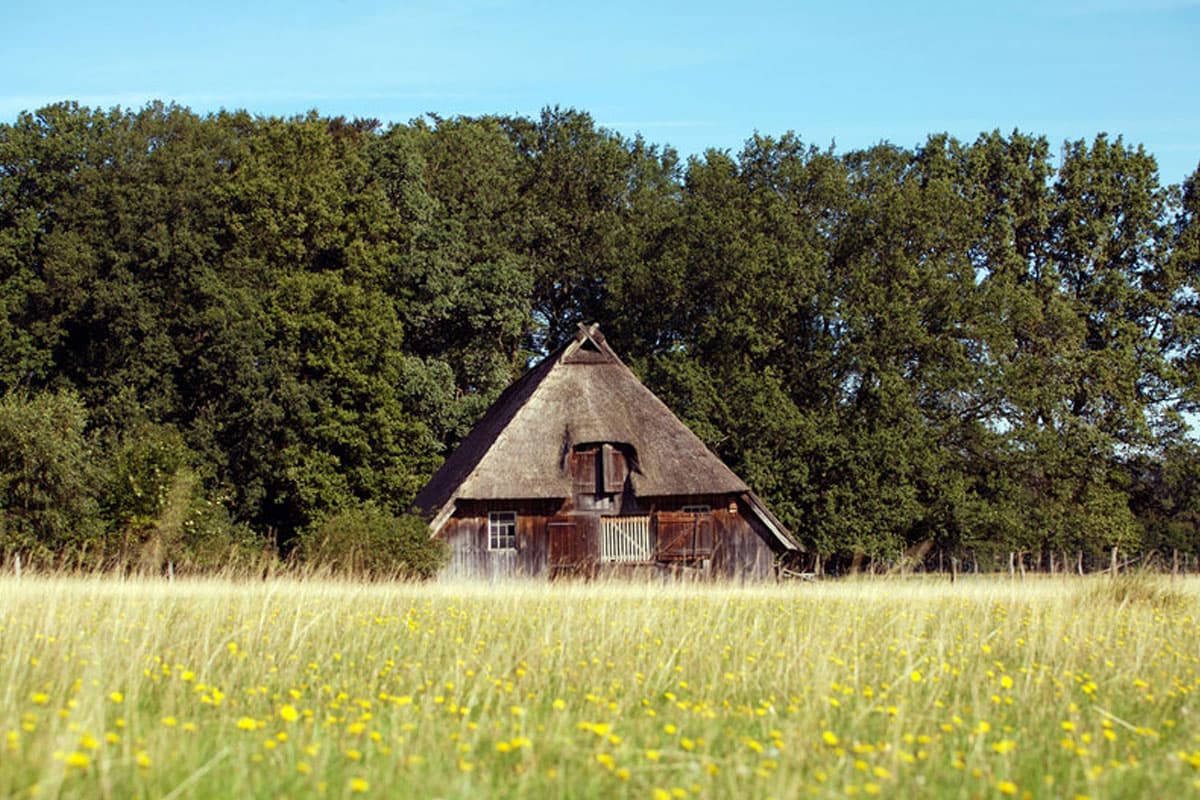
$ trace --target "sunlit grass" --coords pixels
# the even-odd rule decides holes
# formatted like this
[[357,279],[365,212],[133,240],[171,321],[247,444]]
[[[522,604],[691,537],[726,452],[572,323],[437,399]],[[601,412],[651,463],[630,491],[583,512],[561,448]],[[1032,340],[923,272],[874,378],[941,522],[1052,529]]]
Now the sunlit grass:
[[172,796],[679,797],[885,795],[1087,797],[1182,796],[1199,790],[1200,584],[1162,579],[1155,591],[1107,592],[1098,579],[871,580],[772,586],[599,584],[403,585],[315,582],[132,581],[29,578],[0,583],[0,796]]

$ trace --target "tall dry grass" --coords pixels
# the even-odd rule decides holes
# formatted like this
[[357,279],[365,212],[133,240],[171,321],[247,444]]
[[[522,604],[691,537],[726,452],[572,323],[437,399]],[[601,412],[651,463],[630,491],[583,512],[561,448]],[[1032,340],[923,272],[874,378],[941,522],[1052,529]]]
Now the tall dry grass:
[[361,584],[333,581],[131,580],[29,577],[0,584],[0,796],[167,796],[678,797],[895,795],[1096,797],[1179,796],[1197,790],[1200,583],[1159,579],[1136,599],[1099,579],[868,580],[773,586],[637,584]]

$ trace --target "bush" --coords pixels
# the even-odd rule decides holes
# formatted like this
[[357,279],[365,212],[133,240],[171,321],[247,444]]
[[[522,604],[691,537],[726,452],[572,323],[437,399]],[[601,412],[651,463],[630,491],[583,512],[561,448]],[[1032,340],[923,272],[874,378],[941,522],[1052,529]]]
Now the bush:
[[446,561],[447,554],[444,542],[432,539],[426,521],[414,516],[395,516],[370,505],[328,515],[301,535],[299,555],[307,565],[337,574],[376,578],[428,579],[434,576]]
[[85,435],[88,414],[82,402],[71,392],[45,393],[28,396],[12,393],[0,398],[0,556],[20,551],[30,562],[53,563],[78,559],[102,549],[104,532],[95,498],[96,479],[91,443]]
[[208,497],[202,492],[199,479],[191,469],[180,466],[171,478],[159,511],[151,526],[143,530],[137,542],[138,551],[128,551],[124,559],[127,565],[136,565],[141,571],[161,572],[168,561],[177,573],[236,573],[258,570],[275,555],[272,548],[264,548],[264,541],[246,526],[235,522],[223,504]]
[[241,571],[258,565],[264,558],[263,542],[244,525],[235,523],[220,495],[209,492],[198,470],[199,458],[186,444],[181,434],[172,426],[145,422],[135,425],[111,442],[101,496],[106,518],[116,527],[113,545],[107,554],[110,565],[146,573],[161,573],[169,563],[176,572]]

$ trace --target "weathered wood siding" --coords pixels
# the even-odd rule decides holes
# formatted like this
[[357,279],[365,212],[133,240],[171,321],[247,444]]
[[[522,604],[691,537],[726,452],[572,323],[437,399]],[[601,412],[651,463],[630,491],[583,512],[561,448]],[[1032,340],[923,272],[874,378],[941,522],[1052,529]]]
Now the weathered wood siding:
[[711,509],[713,546],[711,561],[707,568],[713,577],[738,580],[767,580],[775,578],[775,553],[769,542],[774,538],[735,495],[695,495],[680,497],[641,498],[641,504],[655,512],[676,512],[688,507],[706,505]]
[[[457,511],[438,533],[450,547],[450,559],[442,575],[451,578],[494,580],[515,577],[532,577],[544,574],[547,568],[548,542],[546,534],[546,523],[560,505],[554,501],[513,500],[493,502],[459,501]],[[515,550],[490,550],[488,546],[488,526],[489,512],[508,512],[515,512],[517,516],[517,546]]]
[[[636,515],[650,517],[654,564],[601,562],[601,518],[615,515],[610,509],[579,508],[578,496],[561,500],[460,501],[455,513],[438,534],[450,545],[451,558],[442,575],[448,578],[496,580],[514,577],[614,576],[687,576],[745,580],[774,579],[775,553],[770,543],[774,539],[735,495],[706,495],[646,498],[627,496],[619,515],[624,518]],[[488,549],[488,512],[515,512],[517,516],[517,548],[497,551]],[[682,513],[684,507],[708,506],[710,511],[699,516]],[[664,531],[673,531],[671,542],[658,542],[659,523]],[[680,534],[685,526],[689,530],[686,544]],[[590,453],[591,464],[600,461]],[[597,472],[592,471],[592,482],[597,481]]]

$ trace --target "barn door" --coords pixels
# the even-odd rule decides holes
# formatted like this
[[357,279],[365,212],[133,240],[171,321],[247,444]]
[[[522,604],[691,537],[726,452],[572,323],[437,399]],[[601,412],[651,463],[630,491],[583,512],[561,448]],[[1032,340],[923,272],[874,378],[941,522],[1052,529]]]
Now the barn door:
[[657,542],[657,558],[661,561],[690,561],[711,558],[715,544],[712,518],[710,514],[685,512],[660,512],[654,516]]
[[578,574],[591,575],[595,564],[592,542],[588,535],[590,518],[572,517],[554,517],[548,523],[548,565],[551,578]]
[[694,520],[690,514],[661,512],[655,515],[655,521],[657,545],[657,558],[661,561],[671,561],[684,560],[691,557],[694,528]]

